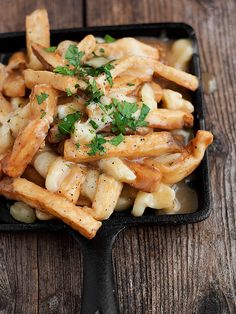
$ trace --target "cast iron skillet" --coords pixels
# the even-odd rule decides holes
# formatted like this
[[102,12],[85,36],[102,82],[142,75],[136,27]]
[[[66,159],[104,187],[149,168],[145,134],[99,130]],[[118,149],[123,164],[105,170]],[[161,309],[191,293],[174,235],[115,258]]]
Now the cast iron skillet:
[[[112,262],[112,247],[117,234],[123,229],[130,226],[151,225],[184,224],[199,222],[207,218],[211,212],[207,153],[196,172],[196,180],[192,182],[198,194],[198,210],[193,213],[187,214],[165,215],[157,216],[150,209],[143,217],[132,217],[129,212],[115,213],[108,220],[103,222],[103,226],[93,240],[88,240],[84,238],[78,233],[59,222],[48,221],[46,222],[37,222],[34,224],[25,224],[16,222],[9,214],[9,206],[12,202],[4,198],[0,198],[0,231],[15,231],[36,230],[67,231],[80,243],[84,257],[83,296],[82,300],[81,313],[86,314],[100,313],[107,314],[119,313],[118,305],[115,293]],[[77,40],[81,39],[86,35],[91,33],[97,36],[102,36],[109,34],[116,38],[128,36],[137,37],[141,36],[152,37],[157,37],[166,36],[171,39],[187,38],[192,40],[195,47],[195,52],[192,58],[190,66],[191,73],[194,74],[200,78],[200,71],[199,54],[197,48],[197,40],[193,29],[188,25],[181,23],[160,23],[156,24],[129,25],[123,26],[108,26],[92,28],[57,30],[51,32],[51,44],[56,45],[61,41],[66,39]],[[25,33],[20,33],[9,33],[0,35],[0,61],[4,63],[12,52],[25,49]],[[201,86],[198,90],[192,93],[192,101],[195,107],[195,120],[194,129],[205,129],[204,113],[203,108]]]

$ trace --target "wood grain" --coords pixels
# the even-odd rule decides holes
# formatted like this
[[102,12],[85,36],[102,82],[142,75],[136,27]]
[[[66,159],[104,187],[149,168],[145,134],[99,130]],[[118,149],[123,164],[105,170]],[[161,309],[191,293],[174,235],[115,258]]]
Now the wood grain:
[[[206,105],[207,127],[213,131],[216,140],[210,150],[213,213],[207,221],[194,225],[171,227],[132,228],[121,233],[115,244],[113,255],[121,313],[230,313],[236,313],[236,250],[235,183],[235,137],[236,105],[235,93],[236,87],[235,68],[236,18],[236,5],[234,0],[223,1],[219,0],[182,0],[176,1],[156,0],[118,0],[58,1],[1,0],[1,13],[0,32],[20,30],[24,29],[23,16],[35,8],[44,6],[48,9],[52,28],[75,27],[83,24],[92,25],[126,24],[131,23],[177,21],[189,23],[194,27],[199,40],[203,72],[208,72],[215,76],[218,88],[214,93],[204,96]],[[50,313],[79,313],[82,279],[82,267],[81,254],[77,244],[66,234],[37,233],[16,234],[0,233],[0,313]]]

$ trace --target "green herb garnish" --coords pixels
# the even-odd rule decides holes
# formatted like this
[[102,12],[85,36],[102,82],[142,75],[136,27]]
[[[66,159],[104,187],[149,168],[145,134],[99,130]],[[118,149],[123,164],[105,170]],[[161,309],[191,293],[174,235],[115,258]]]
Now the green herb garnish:
[[77,112],[70,114],[69,114],[64,118],[59,121],[58,125],[58,129],[61,134],[66,135],[70,134],[73,131],[75,122],[79,120],[81,118],[81,114],[78,110]]
[[45,51],[50,52],[55,52],[57,48],[56,46],[50,46],[52,47],[44,48]]
[[122,142],[124,141],[124,135],[120,133],[120,134],[116,136],[109,141],[112,145],[117,146]]
[[135,84],[131,83],[127,83],[127,86],[135,86]]
[[55,68],[54,71],[56,73],[63,75],[74,76],[75,74],[75,70],[69,69],[69,68],[65,66],[66,67],[60,66],[59,66]]
[[41,113],[40,119],[43,119],[45,117],[46,113],[43,109],[42,115]]
[[104,38],[105,42],[107,43],[111,43],[117,40],[111,36],[107,34],[106,34]]
[[90,97],[90,98],[85,104],[85,105],[89,105],[90,102],[93,102],[98,103],[100,100],[101,96],[103,96],[103,92],[99,89],[98,88],[95,80],[92,80],[92,83],[89,84],[86,90],[86,92]]
[[65,59],[69,61],[68,62],[76,68],[80,65],[82,57],[83,57],[85,53],[83,51],[79,51],[77,46],[75,45],[70,45],[67,50],[65,55]]
[[104,53],[106,51],[102,48],[100,48],[99,51],[100,53]]
[[80,147],[80,143],[76,143],[75,145],[77,148],[78,150]]
[[89,122],[94,129],[97,130],[98,129],[98,125],[97,124],[94,120],[90,120]]
[[39,105],[40,105],[47,99],[49,95],[45,93],[41,93],[40,95],[36,95],[36,98]]
[[66,88],[67,97],[68,96],[72,96],[73,94],[69,88]]
[[99,134],[97,134],[95,138],[88,144],[87,145],[90,149],[88,153],[89,156],[92,156],[97,154],[98,152],[101,155],[105,153],[106,151],[104,146],[102,145],[105,144],[107,142],[103,135]]

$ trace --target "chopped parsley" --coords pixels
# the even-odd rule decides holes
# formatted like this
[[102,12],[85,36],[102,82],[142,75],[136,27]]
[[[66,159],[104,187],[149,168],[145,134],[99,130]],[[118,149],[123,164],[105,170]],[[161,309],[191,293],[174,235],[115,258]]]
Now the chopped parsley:
[[98,103],[100,100],[101,96],[103,96],[103,92],[100,90],[98,88],[95,80],[92,80],[92,81],[88,86],[86,90],[86,92],[89,96],[90,98],[85,104],[85,105],[89,105],[90,102],[93,102]]
[[131,83],[127,83],[127,86],[135,86],[135,84]]
[[80,143],[76,143],[75,145],[77,148],[78,150],[80,147]]
[[40,95],[36,95],[36,98],[39,105],[40,105],[47,99],[49,95],[45,93],[41,93]]
[[40,119],[43,119],[45,117],[46,113],[43,109],[41,116],[40,115]]
[[70,114],[67,115],[67,116],[60,120],[58,124],[58,128],[59,132],[63,135],[67,135],[71,133],[73,131],[75,122],[79,120],[81,118],[81,114],[78,110],[77,112]]
[[75,75],[75,71],[70,69],[66,66],[65,67],[61,66],[57,66],[54,70],[54,72],[62,75],[74,76]]
[[110,70],[114,68],[114,66],[110,63],[108,63],[104,65],[97,68],[94,68],[90,66],[85,66],[81,68],[80,67],[79,75],[80,77],[84,77],[87,75],[94,77],[96,77],[105,72],[106,78],[110,86],[112,87],[113,84],[112,77]]
[[97,155],[95,154],[99,153],[99,155],[103,155],[106,151],[105,147],[103,146],[107,141],[104,137],[104,136],[100,134],[96,134],[96,137],[88,144],[86,145],[91,149],[88,151],[88,155],[90,156]]
[[98,125],[97,124],[94,120],[90,120],[89,122],[94,129],[97,130],[98,129]]
[[57,48],[57,46],[50,46],[52,47],[44,48],[45,51],[50,52],[55,52]]
[[104,39],[106,43],[111,43],[117,40],[108,34],[106,34],[104,38]]
[[68,96],[72,96],[73,94],[69,88],[66,88],[67,97]]
[[125,134],[126,132],[126,128],[130,128],[134,131],[139,127],[148,126],[148,122],[144,121],[147,115],[150,110],[150,108],[144,104],[143,105],[140,111],[140,114],[138,119],[134,119],[133,115],[139,108],[137,104],[135,103],[130,103],[126,101],[124,101],[120,102],[115,99],[113,99],[113,103],[117,110],[113,115],[112,127],[112,131],[115,132],[119,131],[120,133]]
[[116,136],[109,141],[112,145],[117,146],[122,142],[124,141],[124,135],[120,133],[120,134]]
[[65,57],[66,61],[67,59],[69,63],[70,64],[76,68],[81,64],[81,60],[85,53],[83,51],[79,51],[77,46],[72,44],[73,45],[70,45],[66,52]]
[[106,51],[102,48],[100,48],[99,51],[100,53],[104,53]]

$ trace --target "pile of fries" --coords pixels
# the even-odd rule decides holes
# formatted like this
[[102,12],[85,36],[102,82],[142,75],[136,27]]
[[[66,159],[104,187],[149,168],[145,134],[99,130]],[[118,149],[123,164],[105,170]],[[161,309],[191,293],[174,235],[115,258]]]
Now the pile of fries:
[[88,238],[93,238],[101,225],[101,221],[110,217],[114,210],[122,210],[133,208],[131,213],[135,216],[141,216],[147,207],[158,209],[171,213],[178,211],[175,192],[173,185],[182,180],[196,169],[203,157],[206,149],[213,139],[211,132],[199,130],[194,138],[186,144],[182,136],[175,131],[193,126],[193,105],[174,89],[166,89],[156,82],[159,77],[194,92],[198,87],[198,78],[181,70],[192,57],[185,48],[186,40],[179,41],[174,51],[179,57],[175,67],[169,65],[161,59],[161,49],[142,42],[134,38],[123,38],[116,40],[107,34],[103,39],[88,35],[79,42],[67,40],[60,42],[57,47],[50,46],[50,36],[48,16],[45,9],[35,11],[26,18],[26,38],[27,52],[16,52],[11,56],[7,65],[0,64],[0,161],[1,169],[0,194],[17,201],[11,208],[11,213],[15,219],[26,222],[32,222],[37,218],[43,220],[58,218]]

